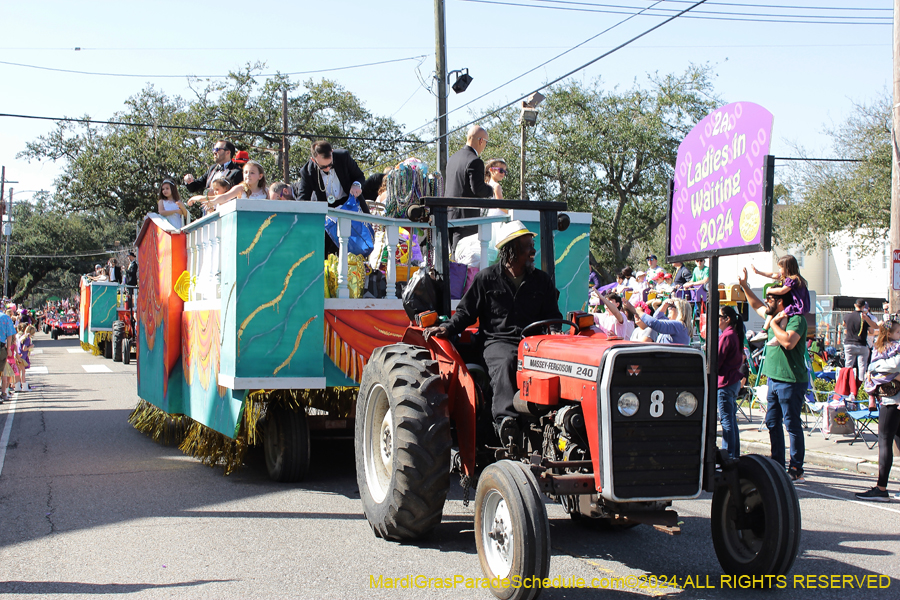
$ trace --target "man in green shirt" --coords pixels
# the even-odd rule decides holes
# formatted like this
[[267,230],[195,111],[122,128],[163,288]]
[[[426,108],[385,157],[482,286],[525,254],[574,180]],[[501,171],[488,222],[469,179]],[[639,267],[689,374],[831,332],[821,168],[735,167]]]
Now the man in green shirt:
[[706,258],[699,258],[697,261],[697,266],[693,269],[692,278],[690,282],[684,285],[684,288],[691,288],[705,286],[709,280],[709,267],[705,265]]
[[785,465],[785,445],[783,425],[787,428],[790,439],[790,462],[787,473],[795,483],[803,482],[803,465],[805,454],[805,446],[801,418],[801,413],[808,384],[808,374],[805,358],[805,342],[807,334],[807,325],[805,317],[796,315],[789,318],[784,329],[775,322],[782,317],[790,297],[767,294],[764,303],[747,286],[747,272],[745,268],[739,283],[748,300],[750,307],[763,317],[773,316],[768,333],[768,339],[778,341],[777,345],[767,346],[766,350],[763,373],[767,378],[768,389],[766,423],[770,436],[771,458],[781,465]]

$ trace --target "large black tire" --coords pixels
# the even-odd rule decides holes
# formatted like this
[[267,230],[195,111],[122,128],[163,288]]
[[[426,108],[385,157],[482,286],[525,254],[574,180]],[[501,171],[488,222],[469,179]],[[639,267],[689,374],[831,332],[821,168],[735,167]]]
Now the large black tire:
[[736,522],[736,517],[731,509],[731,490],[729,485],[722,485],[714,491],[711,512],[711,524],[713,543],[718,559],[725,573],[732,575],[783,575],[788,573],[798,553],[802,527],[798,495],[784,469],[767,457],[752,454],[741,456],[737,467],[742,497],[740,505],[748,520],[742,528]]
[[125,365],[129,365],[131,363],[132,339],[126,339],[123,344],[122,351],[122,361]]
[[294,411],[290,408],[275,405],[268,408],[263,427],[263,442],[266,465],[270,479],[281,482],[297,482],[303,480],[308,473],[310,461],[310,435],[305,410]]
[[475,518],[474,527],[479,560],[485,577],[491,580],[510,580],[510,586],[491,588],[492,593],[502,600],[529,600],[538,597],[542,586],[533,584],[534,578],[546,578],[549,573],[550,549],[549,523],[546,510],[537,488],[537,482],[526,466],[512,461],[501,461],[487,467],[480,475],[475,498]]
[[115,362],[122,362],[124,333],[124,322],[120,321],[114,321],[112,328],[112,360]]
[[378,348],[374,351],[363,372],[357,402],[355,440],[357,478],[365,514],[376,535],[389,540],[411,540],[427,535],[440,523],[449,485],[451,439],[448,402],[436,364],[424,348],[397,344]]
[[103,354],[105,359],[111,359],[113,355],[111,339],[107,339],[103,342]]
[[59,336],[59,333],[57,329],[53,329],[51,332],[51,339],[53,340],[57,340]]

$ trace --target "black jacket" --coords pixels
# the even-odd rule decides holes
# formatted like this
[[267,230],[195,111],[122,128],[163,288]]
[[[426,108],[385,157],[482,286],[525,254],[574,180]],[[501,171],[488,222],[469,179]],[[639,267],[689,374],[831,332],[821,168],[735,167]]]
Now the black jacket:
[[189,192],[194,193],[200,192],[209,187],[209,183],[216,179],[219,171],[224,171],[224,177],[229,180],[231,187],[240,184],[243,180],[242,167],[230,161],[220,167],[215,164],[211,166],[205,175],[200,178],[195,179],[192,183],[185,185]]
[[[365,180],[365,175],[346,149],[333,149],[332,156],[334,165],[332,168],[336,174],[344,192],[343,196],[336,201],[332,208],[342,205],[349,197],[349,193],[353,182],[359,182],[361,186]],[[323,190],[325,186],[319,169],[314,160],[310,159],[301,169],[299,181],[293,184],[294,197],[299,200],[311,200],[327,202],[327,193]],[[361,200],[360,205],[362,212],[369,212],[365,202]]]
[[118,266],[107,266],[106,270],[109,281],[121,284],[123,281],[123,271],[122,267]]
[[138,286],[138,263],[136,259],[126,268],[125,279],[125,284],[129,286]]
[[445,326],[451,334],[459,334],[478,320],[481,330],[486,336],[486,346],[495,341],[519,342],[523,328],[540,320],[562,318],[558,305],[558,293],[547,274],[537,269],[526,275],[518,291],[514,291],[513,283],[499,262],[477,273],[470,289],[463,296],[453,316]]
[[[466,145],[450,157],[447,164],[445,182],[445,196],[455,198],[492,198],[494,189],[484,181],[485,171],[484,163],[475,150],[470,145]],[[449,208],[448,213],[448,219],[475,218],[480,216],[480,211],[476,209]],[[462,227],[452,229],[452,241],[451,246],[453,249],[460,238],[477,233],[477,226]]]

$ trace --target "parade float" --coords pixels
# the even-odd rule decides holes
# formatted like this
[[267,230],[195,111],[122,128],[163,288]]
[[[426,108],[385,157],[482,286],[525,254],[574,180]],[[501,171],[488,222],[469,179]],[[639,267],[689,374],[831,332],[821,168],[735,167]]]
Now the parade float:
[[[435,227],[430,222],[404,219],[410,206],[419,206],[424,196],[441,194],[440,179],[428,175],[420,163],[395,169],[383,214],[362,214],[328,208],[325,203],[237,199],[179,230],[154,214],[144,221],[137,239],[140,279],[137,304],[138,392],[141,402],[129,418],[132,425],[162,441],[174,439],[183,451],[211,465],[223,465],[226,473],[239,466],[249,445],[262,444],[270,478],[281,481],[302,480],[309,466],[310,438],[322,435],[352,435],[358,387],[363,368],[376,348],[400,341],[410,322],[399,295],[411,272],[435,264],[427,251],[422,265],[402,264],[415,254],[410,247]],[[562,312],[583,308],[588,271],[590,215],[569,213],[571,224],[567,230],[554,232],[557,289]],[[450,225],[478,225],[479,267],[487,267],[492,224],[516,218],[538,231],[539,212],[518,209],[507,214],[454,221]],[[349,252],[354,220],[374,227],[381,264]],[[333,218],[340,248],[339,257],[325,257],[323,223]],[[384,297],[362,297],[373,262],[378,264]]]

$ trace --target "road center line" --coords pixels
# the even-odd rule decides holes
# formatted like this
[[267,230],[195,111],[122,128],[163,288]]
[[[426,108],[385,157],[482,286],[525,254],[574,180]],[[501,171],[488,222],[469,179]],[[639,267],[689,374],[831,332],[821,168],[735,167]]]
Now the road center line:
[[5,459],[5,456],[10,435],[12,425],[17,402],[16,398],[13,396],[7,416],[6,421],[2,435],[0,435],[0,475],[2,475],[2,471]]
[[[889,508],[876,502],[872,502],[849,499],[807,489],[798,487],[797,491],[807,492],[813,494],[833,499],[850,502],[862,505],[867,507],[879,509],[895,513],[900,514],[900,510]],[[0,461],[0,466],[2,466],[2,461]]]

